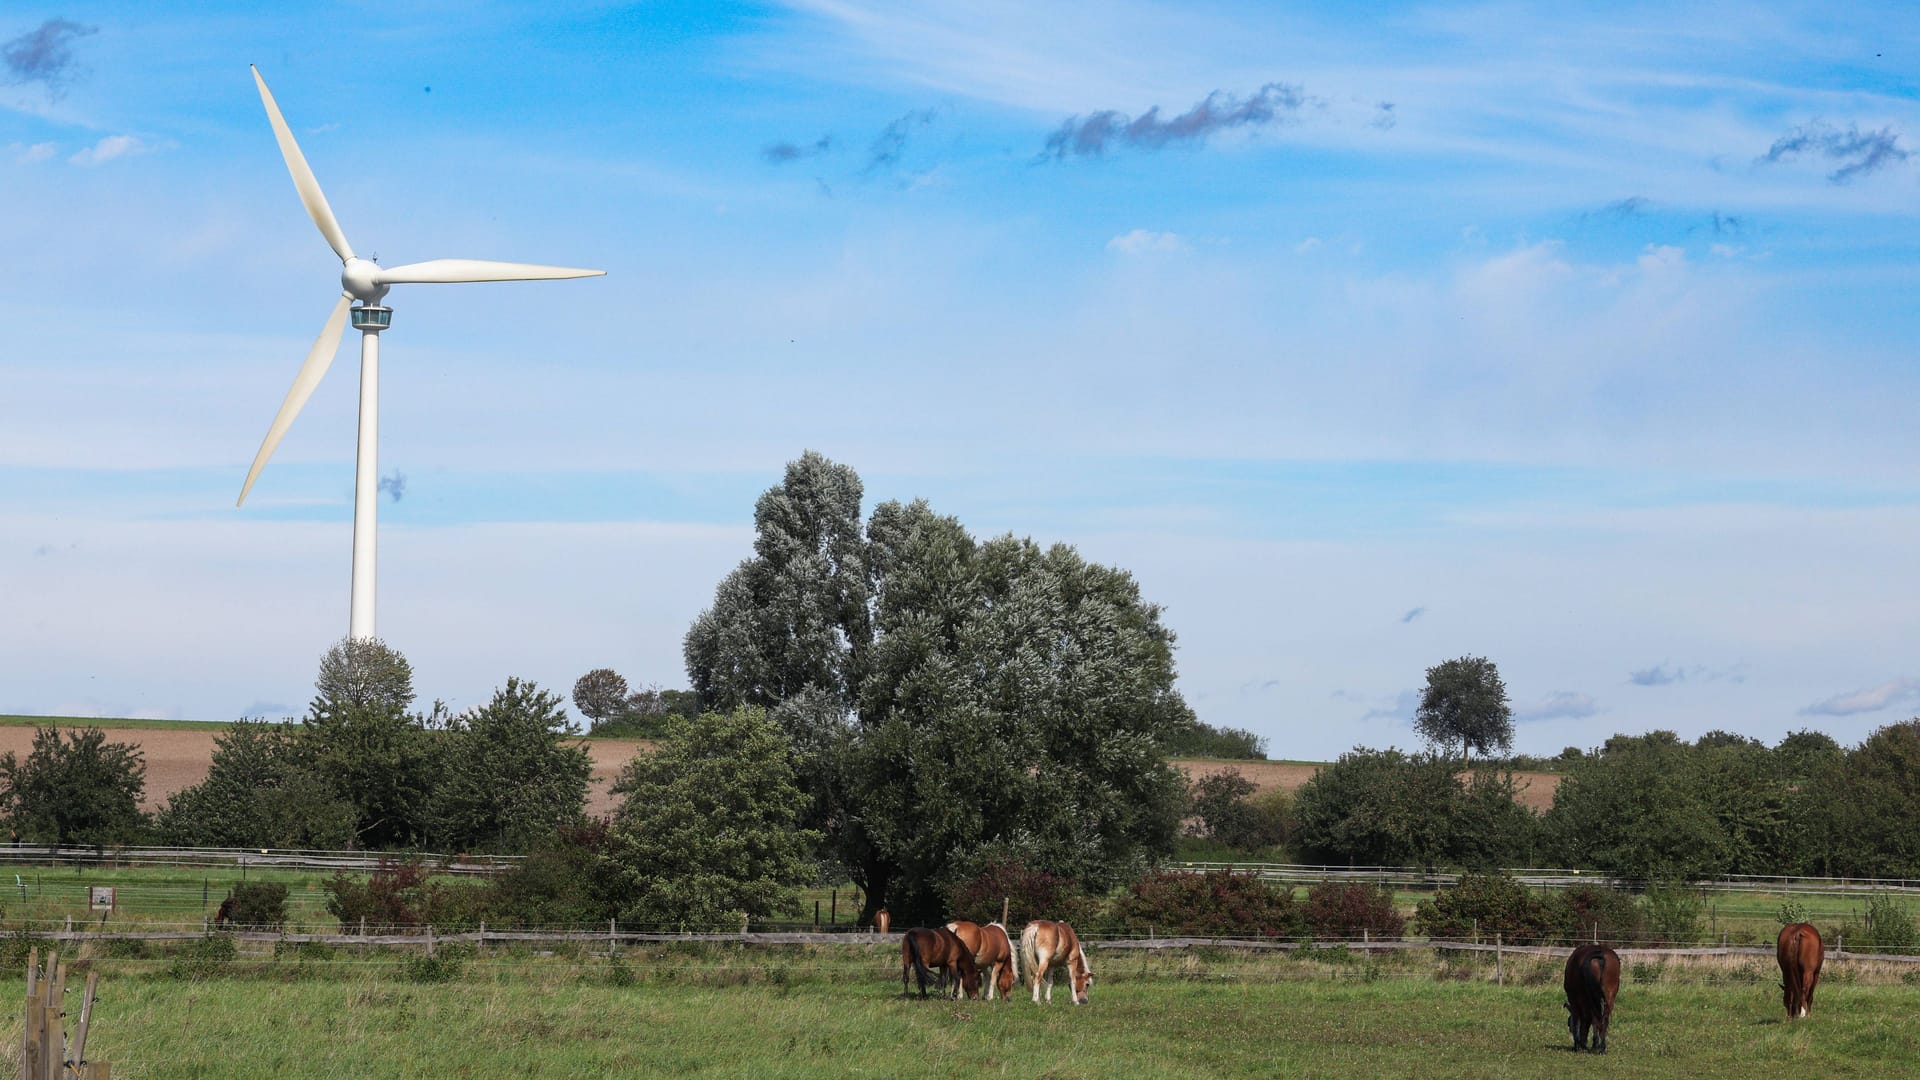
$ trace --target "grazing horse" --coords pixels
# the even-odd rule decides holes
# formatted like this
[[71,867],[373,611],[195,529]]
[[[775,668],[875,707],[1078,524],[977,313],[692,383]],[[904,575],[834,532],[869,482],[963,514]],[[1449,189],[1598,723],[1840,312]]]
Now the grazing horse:
[[215,915],[213,925],[217,928],[227,927],[233,920],[234,899],[230,896],[222,901]]
[[1797,1019],[1808,1017],[1824,956],[1824,945],[1816,929],[1809,923],[1791,923],[1781,929],[1777,943],[1777,957],[1782,973],[1783,1002],[1789,1017]]
[[956,920],[946,925],[973,954],[976,964],[984,974],[985,999],[994,1000],[997,991],[1000,999],[1005,1000],[1019,978],[1017,954],[1004,927],[999,922],[990,922],[984,926],[963,920]]
[[1563,981],[1569,1014],[1567,1025],[1574,1042],[1573,1050],[1577,1052],[1587,1048],[1590,1030],[1593,1038],[1592,1052],[1600,1054],[1606,1051],[1610,1018],[1621,975],[1619,956],[1608,946],[1588,944],[1576,948],[1567,960]]
[[1034,1004],[1041,1003],[1043,981],[1047,1000],[1050,1004],[1054,966],[1066,967],[1071,979],[1073,1004],[1088,1003],[1093,976],[1080,941],[1071,926],[1063,922],[1040,920],[1027,924],[1022,935],[1021,954],[1028,967],[1028,979]]
[[970,951],[953,932],[944,928],[917,927],[904,932],[902,944],[903,996],[911,996],[908,977],[917,975],[921,996],[927,997],[927,984],[933,977],[930,968],[941,968],[943,981],[957,970],[961,986],[970,1000],[979,997],[980,985],[979,972]]

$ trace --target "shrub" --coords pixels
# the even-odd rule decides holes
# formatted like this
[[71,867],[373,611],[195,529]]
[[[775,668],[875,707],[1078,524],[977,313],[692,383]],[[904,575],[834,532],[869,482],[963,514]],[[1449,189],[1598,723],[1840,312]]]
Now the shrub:
[[256,928],[279,928],[285,925],[288,887],[281,883],[259,882],[235,885],[230,892],[228,912],[231,920],[235,925]]
[[1777,918],[1783,925],[1807,922],[1809,917],[1809,911],[1805,902],[1791,897],[1782,901],[1777,911]]
[[229,964],[237,958],[237,946],[233,937],[224,933],[213,933],[193,940],[179,953],[172,958],[165,970],[166,977],[178,980],[197,980],[221,974]]
[[1392,890],[1386,887],[1359,883],[1324,881],[1309,888],[1303,912],[1307,926],[1315,938],[1340,940],[1360,937],[1363,931],[1375,938],[1397,938],[1404,935],[1407,920],[1396,909]]
[[1564,936],[1576,942],[1593,941],[1596,937],[1602,942],[1637,942],[1645,936],[1646,916],[1630,893],[1598,885],[1580,884],[1560,891],[1554,898],[1560,909]]
[[1551,901],[1510,877],[1500,873],[1471,873],[1463,875],[1456,885],[1438,891],[1433,897],[1417,904],[1415,922],[1431,939],[1461,941],[1494,939],[1497,933],[1507,944],[1532,944],[1558,938],[1561,928],[1560,914]]
[[1258,760],[1265,759],[1266,740],[1241,728],[1217,727],[1195,720],[1191,725],[1182,727],[1166,740],[1167,756]]
[[526,858],[491,882],[487,916],[500,926],[543,927],[600,924],[617,915],[620,900],[610,860],[617,846],[607,819],[596,819],[561,827],[549,841],[535,847]]
[[1306,925],[1289,889],[1272,887],[1255,874],[1226,871],[1195,873],[1156,871],[1133,883],[1115,905],[1115,921],[1132,932],[1164,932],[1180,934],[1279,937],[1299,937]]
[[434,952],[407,955],[402,962],[403,970],[410,981],[428,984],[446,983],[456,980],[462,973],[468,960],[473,956],[472,946],[449,944],[441,946]]
[[1009,927],[1017,927],[1038,919],[1060,920],[1079,925],[1093,913],[1095,906],[1074,880],[1037,869],[1019,859],[1005,856],[990,858],[978,872],[952,885],[947,891],[949,910],[955,918],[982,923],[1001,920],[1003,898],[1006,903]]
[[1878,950],[1910,950],[1916,945],[1916,927],[1913,915],[1889,893],[1875,893],[1869,897],[1866,916],[1867,924],[1862,944]]
[[482,885],[431,878],[420,862],[382,859],[374,871],[363,881],[340,871],[323,884],[328,895],[327,910],[339,920],[342,931],[357,930],[362,921],[371,928],[431,926],[455,932],[475,927],[486,915],[487,890]]
[[1660,946],[1696,944],[1700,939],[1704,903],[1698,893],[1680,884],[1669,884],[1649,888],[1643,900],[1651,943]]

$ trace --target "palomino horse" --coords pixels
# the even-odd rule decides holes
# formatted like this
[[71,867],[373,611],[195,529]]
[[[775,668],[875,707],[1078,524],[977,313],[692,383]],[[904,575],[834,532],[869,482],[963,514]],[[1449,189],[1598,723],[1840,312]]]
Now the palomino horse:
[[909,975],[917,976],[922,998],[927,997],[927,984],[933,977],[930,968],[941,968],[943,980],[957,970],[961,986],[970,1000],[979,997],[980,987],[979,973],[971,952],[954,933],[944,928],[916,927],[905,932],[902,943],[903,983],[903,996],[910,996]]
[[1034,1004],[1041,1003],[1043,981],[1046,999],[1050,1004],[1054,966],[1066,967],[1072,982],[1072,999],[1075,1005],[1088,1003],[1093,976],[1082,946],[1072,927],[1063,922],[1040,920],[1027,924],[1022,934],[1021,953],[1028,967],[1028,979]]
[[1576,948],[1566,962],[1563,981],[1569,1015],[1567,1025],[1574,1042],[1573,1049],[1577,1052],[1587,1048],[1591,1033],[1593,1053],[1606,1052],[1611,1013],[1620,980],[1621,967],[1619,957],[1610,947],[1587,943]]
[[1795,923],[1784,926],[1777,939],[1777,959],[1782,972],[1783,1003],[1790,1017],[1795,1019],[1808,1017],[1824,956],[1824,945],[1816,929],[1808,923]]
[[999,922],[990,922],[984,926],[963,920],[956,920],[946,925],[973,954],[976,964],[985,975],[984,985],[985,997],[989,1000],[995,999],[997,989],[999,999],[1006,999],[1019,978],[1017,954],[1004,927]]

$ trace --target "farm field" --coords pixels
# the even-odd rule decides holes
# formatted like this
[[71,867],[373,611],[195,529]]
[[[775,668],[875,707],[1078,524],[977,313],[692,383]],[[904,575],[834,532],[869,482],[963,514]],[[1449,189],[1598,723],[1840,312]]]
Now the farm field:
[[520,1075],[859,1076],[969,1075],[1077,1077],[1308,1076],[1535,1077],[1577,1068],[1621,1076],[1777,1077],[1788,1062],[1799,1076],[1878,1076],[1912,1073],[1920,1034],[1906,1019],[1920,1004],[1920,989],[1893,976],[1829,972],[1810,1021],[1786,1021],[1768,964],[1630,966],[1617,1003],[1609,1055],[1604,1062],[1573,1057],[1568,1048],[1555,961],[1509,961],[1506,987],[1493,985],[1485,966],[1456,968],[1429,954],[1386,966],[1352,958],[1249,959],[1230,955],[1093,953],[1098,978],[1090,1005],[902,1000],[892,949],[756,949],[686,947],[627,953],[617,968],[604,957],[473,959],[447,983],[417,983],[392,958],[240,961],[238,973],[169,978],[159,960],[102,960],[102,1002],[95,1015],[90,1057],[111,1061],[115,1077],[359,1077]]
[[[201,781],[207,773],[216,737],[230,725],[212,722],[50,718],[0,715],[0,752],[11,751],[23,757],[31,750],[33,726],[57,719],[62,726],[102,726],[110,740],[134,743],[144,750],[147,766],[147,788],[143,805],[152,810],[172,794]],[[1175,760],[1191,779],[1230,769],[1238,770],[1262,791],[1277,787],[1291,791],[1308,781],[1322,765],[1318,763],[1290,761],[1232,761],[1212,759]],[[586,738],[582,741],[593,757],[592,785],[588,797],[588,813],[602,815],[611,812],[614,802],[608,790],[617,772],[637,752],[652,745],[648,740]],[[1515,773],[1522,803],[1541,813],[1549,807],[1560,775],[1551,773]]]

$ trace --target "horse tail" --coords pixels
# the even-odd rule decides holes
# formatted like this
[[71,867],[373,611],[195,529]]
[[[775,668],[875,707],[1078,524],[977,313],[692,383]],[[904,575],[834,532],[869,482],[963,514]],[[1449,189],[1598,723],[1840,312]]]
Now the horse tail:
[[[905,943],[913,971],[917,977],[924,997],[926,985],[933,978],[932,973],[925,963],[917,935],[911,929],[905,936]],[[906,985],[906,974],[903,969],[903,991]]]
[[1000,929],[1002,935],[1008,942],[1008,962],[1012,970],[1012,976],[1017,985],[1020,980],[1019,956],[1021,947],[1014,944],[1004,925],[995,922],[988,924]]
[[1030,978],[1038,978],[1040,974],[1038,946],[1039,923],[1031,922],[1024,928],[1020,942],[1019,953],[1026,962],[1029,970]]

